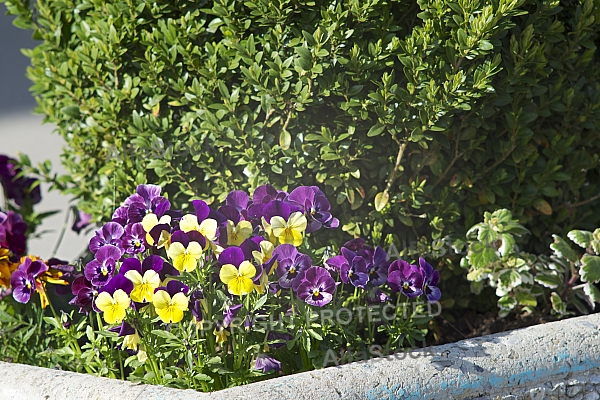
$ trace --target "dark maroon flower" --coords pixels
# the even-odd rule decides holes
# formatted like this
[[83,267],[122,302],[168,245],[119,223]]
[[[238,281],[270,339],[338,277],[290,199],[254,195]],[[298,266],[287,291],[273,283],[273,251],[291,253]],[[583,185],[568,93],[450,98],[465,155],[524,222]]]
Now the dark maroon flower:
[[394,292],[400,292],[410,298],[416,298],[422,294],[423,276],[420,268],[403,260],[396,260],[390,264],[388,272],[388,284]]
[[98,292],[93,286],[90,281],[83,276],[79,276],[72,282],[71,289],[72,293],[75,297],[68,304],[74,305],[80,307],[79,312],[87,314],[91,309]]
[[332,300],[336,285],[334,280],[326,269],[319,267],[310,267],[303,273],[302,280],[297,290],[298,297],[309,304],[321,307],[327,304]]
[[31,201],[31,204],[38,204],[41,200],[41,190],[37,179],[20,176],[22,170],[16,166],[16,162],[4,155],[0,155],[0,183],[2,183],[5,192],[6,198],[12,200],[20,207],[27,201]]

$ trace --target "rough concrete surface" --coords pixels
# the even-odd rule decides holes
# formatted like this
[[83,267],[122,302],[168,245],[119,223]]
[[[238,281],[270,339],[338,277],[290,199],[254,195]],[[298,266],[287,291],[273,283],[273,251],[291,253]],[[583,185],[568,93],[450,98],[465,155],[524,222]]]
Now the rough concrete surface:
[[0,399],[47,399],[142,399],[147,400],[170,399],[290,399],[298,400],[359,399],[526,399],[536,400],[549,399],[600,400],[600,313],[454,343],[408,353],[288,376],[208,394],[144,385],[135,385],[127,382],[15,364],[0,363]]

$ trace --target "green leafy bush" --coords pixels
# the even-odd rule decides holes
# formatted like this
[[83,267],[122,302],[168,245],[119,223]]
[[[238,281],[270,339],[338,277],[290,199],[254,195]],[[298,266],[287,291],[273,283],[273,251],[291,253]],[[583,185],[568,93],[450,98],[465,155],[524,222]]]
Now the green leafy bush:
[[26,52],[32,63],[29,73],[40,108],[69,144],[61,158],[70,173],[54,180],[57,186],[79,199],[79,207],[100,219],[140,183],[160,182],[176,207],[185,207],[190,196],[221,201],[232,188],[254,188],[266,182],[285,189],[288,185],[319,184],[328,196],[337,200],[333,213],[352,216],[342,230],[384,243],[421,239],[428,243],[447,234],[466,231],[483,212],[507,207],[532,234],[531,249],[547,249],[549,233],[565,234],[573,228],[592,229],[600,224],[593,201],[598,199],[598,159],[600,95],[597,48],[600,1],[517,0],[471,1],[346,0],[342,1],[259,0],[171,1],[38,0],[31,9],[26,0],[3,0],[19,27],[31,29],[42,44]]

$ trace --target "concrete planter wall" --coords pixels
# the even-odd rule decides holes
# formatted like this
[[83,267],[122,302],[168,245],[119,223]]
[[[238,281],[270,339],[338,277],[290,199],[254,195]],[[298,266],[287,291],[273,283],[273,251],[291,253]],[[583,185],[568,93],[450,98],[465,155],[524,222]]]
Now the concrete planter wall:
[[308,399],[321,400],[338,399],[529,399],[534,400],[551,399],[600,400],[600,314],[596,314],[468,340],[409,353],[402,356],[392,356],[288,376],[208,394],[147,385],[136,385],[131,383],[86,375],[14,364],[0,363],[0,399],[70,399],[101,399],[106,400],[129,399],[151,400],[168,399],[178,400],[207,399]]

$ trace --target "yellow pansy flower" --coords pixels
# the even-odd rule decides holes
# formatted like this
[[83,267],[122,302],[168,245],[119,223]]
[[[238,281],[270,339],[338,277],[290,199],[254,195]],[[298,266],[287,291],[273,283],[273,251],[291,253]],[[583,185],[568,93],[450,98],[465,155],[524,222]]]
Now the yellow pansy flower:
[[271,218],[271,227],[274,236],[278,238],[280,244],[291,244],[297,247],[302,244],[303,234],[307,226],[307,220],[303,213],[299,212],[293,212],[286,222],[281,216],[275,216]]
[[208,218],[199,223],[196,215],[188,214],[183,216],[180,222],[179,226],[182,231],[186,233],[192,231],[197,231],[201,233],[208,241],[216,241],[216,233],[218,228],[218,224],[216,220]]
[[106,322],[110,324],[114,324],[120,322],[125,318],[126,312],[130,305],[130,297],[121,289],[117,289],[112,296],[107,292],[103,292],[99,294],[95,301],[95,303],[98,309],[103,312],[103,317]]
[[[142,226],[146,234],[146,241],[151,247],[155,244],[153,239],[150,235],[150,231],[156,226],[160,224],[165,224],[169,225],[171,222],[171,217],[168,215],[163,215],[159,220],[156,214],[150,213],[143,218],[142,222]],[[169,248],[170,232],[162,231],[159,240],[156,244],[157,248],[165,247],[167,249]]]
[[172,297],[166,290],[158,290],[153,296],[152,302],[160,319],[166,323],[176,323],[181,321],[184,315],[184,311],[188,310],[189,299],[184,293],[180,292],[175,293]]
[[219,275],[222,282],[228,286],[228,291],[232,294],[240,296],[251,293],[254,288],[253,278],[256,274],[256,269],[251,262],[244,260],[237,269],[233,264],[226,264],[222,266]]
[[203,249],[199,243],[194,241],[190,241],[186,248],[181,242],[173,242],[167,251],[167,254],[173,262],[173,266],[180,272],[185,271],[189,272],[194,270],[196,268],[197,264],[203,253]]
[[159,274],[152,269],[145,271],[143,276],[136,270],[129,270],[123,275],[132,282],[134,286],[134,288],[130,294],[131,298],[134,302],[148,302],[152,300],[155,289],[160,286],[161,282]]
[[228,219],[226,228],[227,230],[227,244],[230,245],[238,246],[242,244],[242,242],[251,236],[253,229],[252,225],[249,221],[241,220],[236,226],[233,221],[229,220]]

